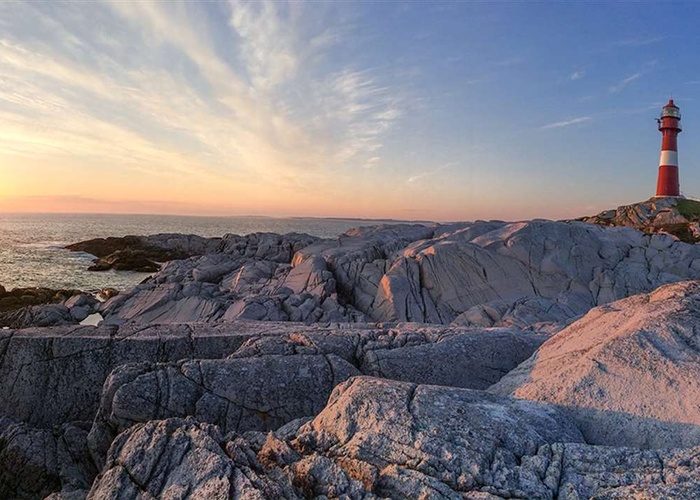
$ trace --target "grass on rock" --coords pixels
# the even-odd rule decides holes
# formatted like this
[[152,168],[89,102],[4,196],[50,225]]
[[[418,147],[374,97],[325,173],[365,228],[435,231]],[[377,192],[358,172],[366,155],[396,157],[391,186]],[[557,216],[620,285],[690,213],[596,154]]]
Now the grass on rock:
[[678,200],[676,207],[681,215],[690,221],[695,221],[700,220],[700,201],[691,200],[687,199]]

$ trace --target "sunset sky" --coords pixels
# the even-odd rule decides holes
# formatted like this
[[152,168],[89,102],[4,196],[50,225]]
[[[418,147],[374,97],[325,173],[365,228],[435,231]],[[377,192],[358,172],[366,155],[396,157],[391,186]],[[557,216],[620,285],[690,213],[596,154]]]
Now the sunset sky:
[[679,149],[681,188],[687,196],[700,196],[700,4],[477,2],[434,2],[112,1],[71,2],[0,2],[0,211],[31,211],[298,216],[334,216],[444,220],[554,218],[578,216],[649,198],[654,192],[660,140],[654,119],[672,95],[683,115]]

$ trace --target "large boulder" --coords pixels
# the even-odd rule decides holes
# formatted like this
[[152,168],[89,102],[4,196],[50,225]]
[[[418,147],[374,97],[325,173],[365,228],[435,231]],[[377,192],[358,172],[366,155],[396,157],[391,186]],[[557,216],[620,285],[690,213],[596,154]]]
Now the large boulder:
[[90,446],[98,461],[102,458],[113,438],[119,433],[135,423],[165,418],[193,416],[201,421],[219,425],[225,432],[275,429],[294,419],[317,414],[324,406],[333,388],[339,383],[359,373],[352,365],[333,355],[298,355],[294,356],[268,356],[219,360],[195,360],[164,364],[143,363],[122,365],[113,372],[105,383],[100,407],[90,434]]
[[589,443],[646,448],[668,448],[700,445],[700,354],[700,339],[697,326],[700,322],[700,282],[684,282],[661,287],[651,293],[638,295],[596,308],[543,344],[533,356],[507,375],[491,388],[492,392],[556,404],[575,418]]
[[[294,484],[305,486],[306,497],[340,483],[351,489],[353,481],[359,482],[366,493],[383,498],[408,499],[412,498],[477,499],[524,498],[575,500],[586,498],[694,499],[700,489],[700,448],[669,450],[646,450],[592,446],[585,444],[573,421],[553,405],[493,397],[481,391],[418,385],[361,377],[350,380],[337,387],[323,412],[292,435],[282,439],[299,453],[296,457],[279,441],[269,440],[258,455],[262,462],[271,457],[292,476]],[[360,493],[349,498],[363,498]]]
[[480,391],[420,385],[363,377],[349,380],[336,388],[326,407],[313,421],[301,428],[295,446],[305,454],[318,453],[353,471],[352,475],[380,497],[397,498],[458,498],[457,493],[485,489],[492,493],[510,497],[545,498],[552,495],[544,480],[550,463],[540,459],[532,459],[541,447],[561,441],[582,442],[583,438],[571,420],[551,405],[493,396]]

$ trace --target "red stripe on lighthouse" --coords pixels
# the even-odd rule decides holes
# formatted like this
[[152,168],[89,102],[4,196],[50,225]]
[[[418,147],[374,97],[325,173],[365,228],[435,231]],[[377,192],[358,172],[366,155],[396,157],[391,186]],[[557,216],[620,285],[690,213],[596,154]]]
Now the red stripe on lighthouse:
[[677,135],[668,133],[663,135],[662,140],[662,150],[668,150],[677,151]]

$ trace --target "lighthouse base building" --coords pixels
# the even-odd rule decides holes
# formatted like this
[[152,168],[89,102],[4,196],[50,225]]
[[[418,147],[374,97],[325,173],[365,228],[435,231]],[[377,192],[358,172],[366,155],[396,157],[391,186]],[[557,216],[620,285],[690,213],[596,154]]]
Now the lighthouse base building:
[[681,117],[679,108],[674,103],[672,99],[662,108],[661,116],[657,120],[659,130],[662,134],[662,144],[659,165],[656,193],[655,197],[681,197],[679,177],[677,141],[677,136],[682,130],[679,124]]

